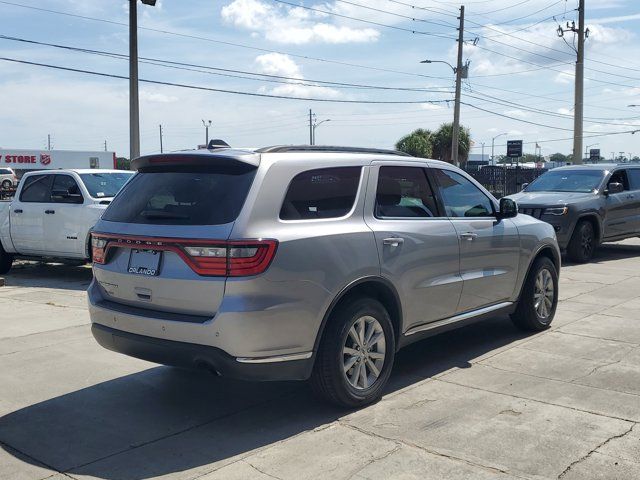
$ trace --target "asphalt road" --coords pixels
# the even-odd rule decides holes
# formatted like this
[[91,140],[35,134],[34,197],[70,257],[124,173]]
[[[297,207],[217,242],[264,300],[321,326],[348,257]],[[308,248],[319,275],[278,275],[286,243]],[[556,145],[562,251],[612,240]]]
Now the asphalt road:
[[563,267],[559,311],[551,331],[527,336],[514,329],[507,318],[499,318],[426,340],[401,351],[386,395],[377,405],[348,413],[316,401],[305,383],[252,384],[217,378],[207,373],[182,371],[129,358],[101,349],[90,335],[84,290],[90,281],[90,268],[82,267],[24,265],[6,276],[7,285],[0,290],[0,479],[91,478],[114,480],[159,478],[200,479],[462,479],[636,479],[640,476],[640,240],[603,247],[592,264]]

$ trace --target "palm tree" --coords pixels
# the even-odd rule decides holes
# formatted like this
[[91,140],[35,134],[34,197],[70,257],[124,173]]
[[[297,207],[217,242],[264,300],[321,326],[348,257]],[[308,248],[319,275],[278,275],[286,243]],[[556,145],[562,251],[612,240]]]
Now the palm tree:
[[406,153],[415,157],[430,158],[432,154],[432,147],[431,138],[432,134],[429,130],[417,129],[410,134],[403,137],[396,143],[395,148],[399,151]]
[[[433,156],[438,159],[451,162],[452,137],[453,127],[453,123],[443,123],[440,127],[431,137],[432,149]],[[461,169],[465,167],[469,156],[470,149],[472,144],[469,129],[460,125],[459,142],[459,161]]]

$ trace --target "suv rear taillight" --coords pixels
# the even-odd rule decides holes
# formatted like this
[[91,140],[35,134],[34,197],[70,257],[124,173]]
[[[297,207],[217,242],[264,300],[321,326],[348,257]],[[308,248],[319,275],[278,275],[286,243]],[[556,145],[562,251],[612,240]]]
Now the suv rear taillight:
[[105,234],[92,234],[92,257],[95,264],[106,264],[110,249],[115,248],[144,249],[162,251],[171,251],[179,255],[192,270],[201,276],[222,276],[237,277],[258,275],[266,271],[274,258],[278,243],[276,240],[252,240],[230,241],[195,240],[146,237],[112,236]]

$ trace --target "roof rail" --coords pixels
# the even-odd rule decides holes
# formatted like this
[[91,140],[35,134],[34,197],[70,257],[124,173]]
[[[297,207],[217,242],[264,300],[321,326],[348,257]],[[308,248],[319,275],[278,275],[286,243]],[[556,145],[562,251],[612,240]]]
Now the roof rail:
[[276,153],[299,152],[314,152],[337,153],[356,153],[394,155],[399,156],[410,157],[411,155],[395,150],[391,150],[371,148],[348,147],[330,146],[293,145],[281,145],[275,146],[266,147],[256,150],[256,153]]

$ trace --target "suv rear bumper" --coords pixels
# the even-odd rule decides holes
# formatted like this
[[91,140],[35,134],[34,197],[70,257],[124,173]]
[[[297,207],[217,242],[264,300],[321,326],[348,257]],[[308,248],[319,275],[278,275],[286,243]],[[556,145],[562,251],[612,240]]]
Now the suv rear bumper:
[[296,356],[290,356],[254,359],[233,357],[219,348],[150,337],[131,333],[111,328],[94,322],[92,326],[92,333],[97,342],[106,349],[137,358],[161,364],[195,369],[200,368],[208,369],[221,376],[243,380],[267,381],[307,380],[310,376],[313,366],[313,359],[311,354],[303,354]]

